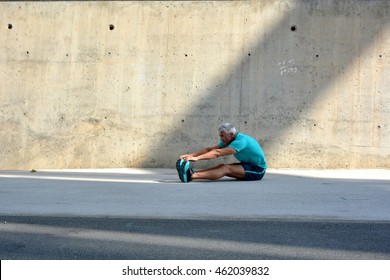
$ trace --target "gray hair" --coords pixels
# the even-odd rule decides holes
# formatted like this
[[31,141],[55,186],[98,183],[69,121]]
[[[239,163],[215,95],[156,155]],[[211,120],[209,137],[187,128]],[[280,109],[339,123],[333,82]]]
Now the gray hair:
[[237,134],[237,130],[236,129],[232,124],[228,123],[225,123],[223,124],[219,127],[218,132],[224,131],[226,133],[233,133],[235,135]]

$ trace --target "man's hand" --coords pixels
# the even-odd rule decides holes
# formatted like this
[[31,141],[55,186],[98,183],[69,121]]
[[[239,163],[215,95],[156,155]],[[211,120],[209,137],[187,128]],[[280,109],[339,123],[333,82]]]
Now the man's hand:
[[186,161],[198,161],[198,157],[196,157],[191,155],[185,154],[187,155],[183,155],[178,158],[183,159]]
[[185,154],[180,156],[179,155],[179,159],[184,159],[192,155],[188,154]]
[[187,161],[194,161],[192,162],[198,161],[198,157],[194,156],[190,156],[183,158]]

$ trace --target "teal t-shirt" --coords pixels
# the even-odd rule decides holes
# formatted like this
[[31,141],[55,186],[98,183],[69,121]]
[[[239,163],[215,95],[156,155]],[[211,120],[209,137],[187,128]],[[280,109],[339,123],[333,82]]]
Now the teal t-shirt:
[[[238,152],[234,154],[235,158],[241,162],[259,166],[263,168],[267,168],[266,159],[263,151],[261,147],[257,141],[253,138],[242,133],[238,133],[233,141],[227,146],[234,149]],[[221,140],[218,145],[222,148],[226,147]]]

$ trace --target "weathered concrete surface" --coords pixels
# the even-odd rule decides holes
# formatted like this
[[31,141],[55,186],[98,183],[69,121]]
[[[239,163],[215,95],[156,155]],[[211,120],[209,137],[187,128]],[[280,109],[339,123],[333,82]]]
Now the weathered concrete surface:
[[292,1],[286,1],[218,1],[22,2],[0,2],[0,169],[120,167],[172,167],[178,155],[218,141],[216,130],[221,122],[231,121],[243,132],[254,136],[261,142],[271,167],[342,168],[359,168],[390,167],[390,79],[390,1]]

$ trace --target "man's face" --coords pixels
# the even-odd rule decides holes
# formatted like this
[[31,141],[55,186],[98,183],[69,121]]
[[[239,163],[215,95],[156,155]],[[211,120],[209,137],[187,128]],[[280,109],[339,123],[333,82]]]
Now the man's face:
[[226,146],[228,146],[234,139],[234,134],[232,133],[227,133],[223,131],[222,131],[219,133],[220,139],[224,144]]

